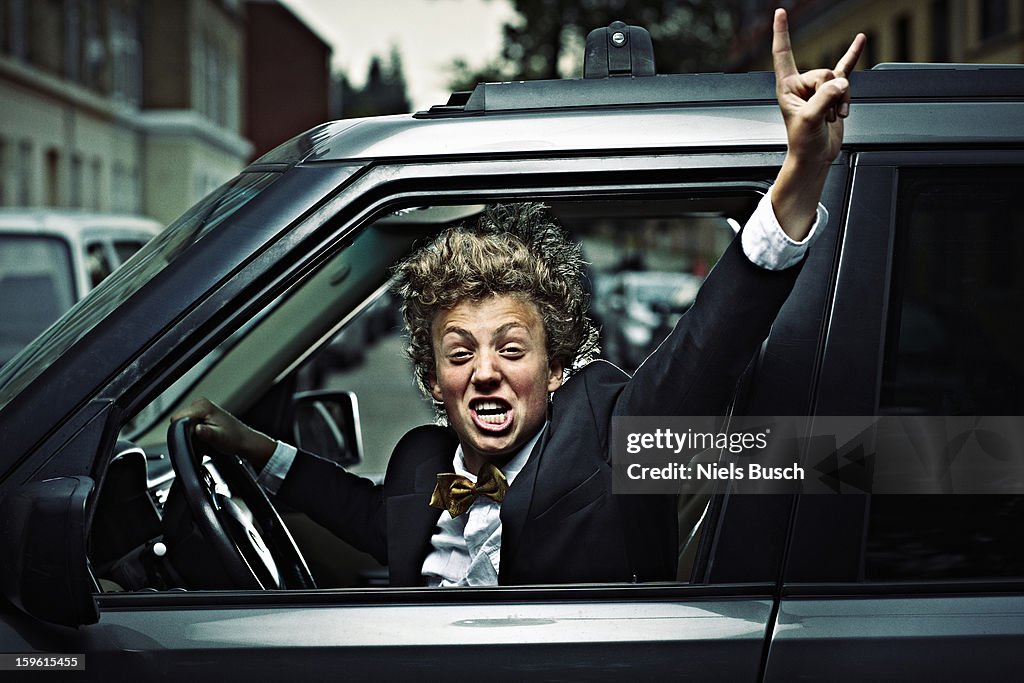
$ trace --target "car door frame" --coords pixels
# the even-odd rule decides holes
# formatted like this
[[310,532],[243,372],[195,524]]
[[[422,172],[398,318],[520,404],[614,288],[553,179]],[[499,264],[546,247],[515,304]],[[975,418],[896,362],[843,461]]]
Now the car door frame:
[[[913,679],[998,679],[1005,676],[1007,662],[1019,661],[1019,644],[1024,635],[1024,579],[865,582],[863,568],[870,496],[844,485],[843,495],[799,494],[789,539],[778,615],[774,623],[764,680],[789,680],[803,676],[828,676],[830,680]],[[899,175],[904,168],[1024,166],[1024,150],[962,149],[957,150],[865,151],[854,155],[850,197],[836,269],[833,298],[813,400],[813,415],[877,415],[896,245]]]

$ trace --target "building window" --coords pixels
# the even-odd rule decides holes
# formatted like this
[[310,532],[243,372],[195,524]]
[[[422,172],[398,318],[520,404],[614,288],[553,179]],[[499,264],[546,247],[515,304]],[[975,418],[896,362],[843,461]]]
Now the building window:
[[22,206],[31,206],[32,193],[31,190],[31,182],[33,169],[32,148],[31,141],[25,140],[19,144],[19,162],[17,168],[17,190],[16,195],[17,203]]
[[102,203],[102,163],[100,157],[95,157],[91,164],[91,208],[96,211],[100,211],[103,208]]
[[103,91],[103,79],[107,56],[107,47],[102,32],[99,4],[97,0],[86,0],[83,10],[83,59],[82,82],[91,89]]
[[59,151],[55,148],[50,148],[46,153],[46,180],[45,178],[46,205],[55,207],[60,205],[59,183],[60,161]]
[[79,0],[65,0],[64,7],[64,22],[63,26],[64,40],[64,70],[66,78],[73,81],[79,81],[81,77],[81,9]]
[[878,63],[877,42],[877,33],[873,31],[865,31],[866,43],[864,50],[863,59],[861,62],[863,68],[870,68]]
[[129,210],[135,213],[143,214],[142,187],[141,175],[138,167],[133,167],[130,178],[130,201]]
[[936,62],[951,62],[951,44],[950,27],[949,4],[948,0],[933,0],[931,7],[931,61]]
[[1007,32],[1009,19],[1008,4],[1006,0],[982,0],[980,7],[981,14],[980,21],[981,40],[986,41],[1001,36]]
[[111,54],[112,76],[112,91],[114,95],[136,104],[141,101],[141,64],[142,54],[139,41],[139,17],[136,6],[132,4],[125,5],[113,4],[110,9]]
[[241,91],[238,60],[233,58],[231,48],[218,42],[215,34],[205,34],[198,39],[194,51],[193,72],[194,76],[193,95],[193,108],[204,115],[209,120],[232,130],[240,130],[240,107]]
[[240,111],[241,91],[239,73],[239,60],[235,59],[227,59],[226,89],[226,111],[225,126],[232,130],[237,131],[241,130],[241,118]]
[[129,202],[130,202],[131,190],[128,175],[123,165],[119,162],[113,165],[112,174],[111,208],[116,212],[126,212],[130,209]]
[[203,52],[204,64],[205,103],[206,107],[204,112],[208,118],[216,122],[221,122],[222,97],[221,88],[221,60],[217,46],[208,36],[204,36],[204,48]]
[[7,143],[4,139],[0,138],[0,206],[4,206],[8,204],[8,175],[9,171],[8,154],[8,147]]
[[894,27],[894,37],[895,51],[894,60],[898,62],[908,62],[913,61],[912,54],[911,20],[909,15],[904,14],[897,17]]
[[80,156],[74,155],[71,159],[70,167],[69,198],[68,205],[74,208],[83,208],[83,194],[82,190],[83,174],[83,164]]
[[26,0],[8,0],[8,12],[7,17],[8,21],[5,27],[8,32],[6,36],[7,41],[5,46],[12,57],[22,60],[27,58],[28,50],[27,37],[28,33]]

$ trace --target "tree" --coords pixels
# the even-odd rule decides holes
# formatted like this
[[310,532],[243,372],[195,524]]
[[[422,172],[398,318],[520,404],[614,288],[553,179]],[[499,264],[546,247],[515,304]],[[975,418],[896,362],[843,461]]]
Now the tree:
[[337,117],[348,118],[405,113],[410,112],[411,104],[408,98],[401,57],[397,47],[392,47],[386,66],[378,54],[372,57],[368,69],[365,84],[362,89],[354,88],[344,73],[339,73],[334,76],[336,86],[335,90],[340,101],[337,111]]
[[581,0],[511,0],[518,14],[517,21],[503,25],[503,46],[500,55],[481,67],[473,69],[463,60],[453,61],[451,87],[456,90],[467,89],[482,81],[581,77],[585,37],[590,30],[606,26],[616,20],[646,28],[652,36],[658,73],[675,73],[723,70],[730,42],[745,0]]

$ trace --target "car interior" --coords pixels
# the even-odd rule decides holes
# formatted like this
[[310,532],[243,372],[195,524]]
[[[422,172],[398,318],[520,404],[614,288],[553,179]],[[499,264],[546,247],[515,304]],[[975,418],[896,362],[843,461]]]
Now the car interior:
[[[473,220],[485,207],[481,203],[393,208],[365,224],[297,284],[282,292],[257,315],[226,336],[197,363],[181,368],[177,381],[159,391],[125,422],[102,481],[89,535],[90,564],[101,592],[251,588],[361,588],[387,585],[387,571],[298,512],[270,500],[254,482],[252,467],[233,454],[212,453],[192,442],[187,431],[168,429],[168,415],[198,397],[206,397],[271,436],[318,452],[379,483],[391,448],[404,431],[434,418],[432,408],[416,391],[398,327],[398,305],[387,293],[390,266],[419,243],[447,227]],[[603,336],[610,334],[596,283],[610,274],[631,270],[673,271],[705,275],[760,199],[756,187],[732,188],[645,197],[600,197],[544,200],[551,215],[583,244],[594,316]],[[360,337],[367,350],[363,362],[329,372],[318,387],[305,370],[334,337],[380,308],[387,320],[376,340]],[[699,544],[708,495],[680,497],[679,581],[687,582]],[[239,555],[254,570],[240,573],[229,566]],[[662,320],[652,331],[663,336],[669,329]]]

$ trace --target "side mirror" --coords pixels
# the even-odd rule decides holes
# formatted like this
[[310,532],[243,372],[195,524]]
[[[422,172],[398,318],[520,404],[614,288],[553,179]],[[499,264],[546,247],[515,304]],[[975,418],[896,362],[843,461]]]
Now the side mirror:
[[0,588],[8,600],[29,615],[45,622],[75,627],[98,622],[99,614],[93,594],[99,590],[89,569],[86,548],[86,502],[96,483],[89,477],[63,477],[25,484],[0,501],[0,549],[5,559],[0,565]]
[[362,461],[361,432],[357,400],[354,392],[342,391],[310,391],[296,394],[293,400],[292,418],[294,446],[345,466],[352,466]]

